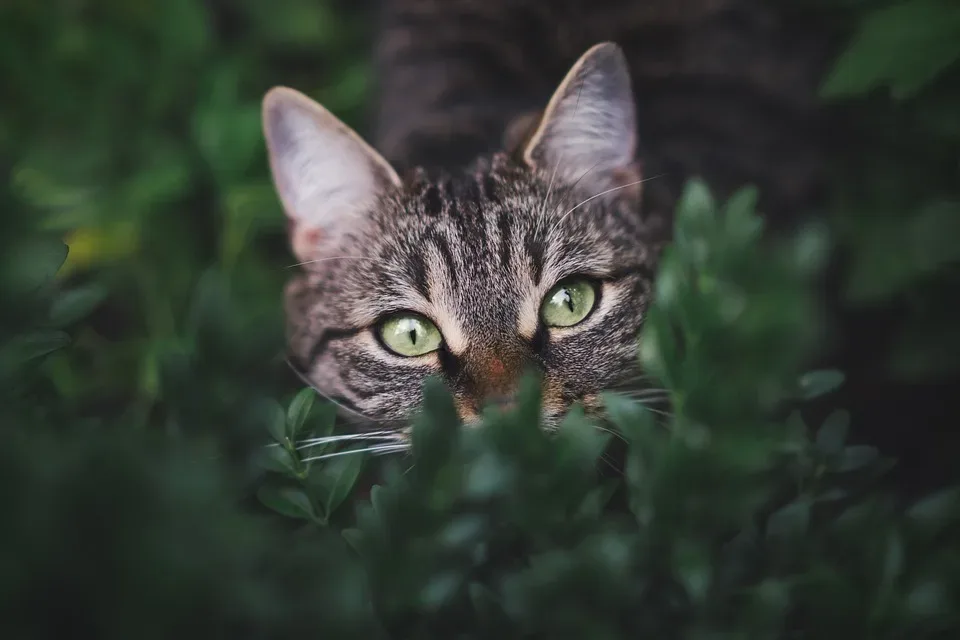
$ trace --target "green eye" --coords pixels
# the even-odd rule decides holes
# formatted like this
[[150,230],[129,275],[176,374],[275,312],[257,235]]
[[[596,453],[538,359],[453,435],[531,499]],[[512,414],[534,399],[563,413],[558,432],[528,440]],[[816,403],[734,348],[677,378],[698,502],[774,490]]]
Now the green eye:
[[401,356],[413,357],[426,354],[438,349],[442,342],[442,336],[435,324],[422,316],[411,314],[399,314],[389,318],[380,325],[379,332],[381,339],[388,349]]
[[596,289],[593,283],[585,279],[575,279],[562,282],[549,291],[544,300],[541,310],[541,316],[544,323],[551,327],[567,327],[575,325],[582,321],[592,310],[596,301]]

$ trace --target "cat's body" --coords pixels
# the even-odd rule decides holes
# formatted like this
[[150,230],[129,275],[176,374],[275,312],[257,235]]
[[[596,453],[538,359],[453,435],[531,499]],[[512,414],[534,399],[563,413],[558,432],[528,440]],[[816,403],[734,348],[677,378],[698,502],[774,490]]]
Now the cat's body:
[[823,196],[825,115],[815,92],[834,51],[824,26],[790,6],[789,0],[384,0],[377,42],[378,93],[372,142],[399,171],[418,165],[447,168],[471,162],[476,155],[500,150],[507,138],[522,136],[523,126],[542,111],[558,83],[582,53],[598,42],[614,41],[623,49],[634,86],[643,174],[657,179],[645,185],[644,211],[649,215],[668,215],[684,181],[694,174],[705,178],[720,197],[750,182],[760,187],[763,209],[779,221],[808,211]]
[[756,0],[653,0],[647,1],[395,0],[384,3],[384,28],[379,47],[381,95],[374,141],[384,158],[320,106],[288,89],[273,90],[264,101],[264,121],[274,178],[291,223],[291,243],[303,266],[286,290],[291,353],[301,372],[320,392],[341,402],[351,413],[382,425],[400,425],[418,407],[420,383],[429,375],[441,375],[453,389],[461,418],[473,420],[486,404],[510,399],[524,371],[541,374],[548,423],[577,401],[593,407],[599,391],[636,381],[636,345],[658,255],[669,228],[669,214],[681,184],[692,175],[704,176],[721,195],[750,182],[762,187],[766,209],[782,216],[808,207],[819,196],[821,161],[814,93],[824,49]]

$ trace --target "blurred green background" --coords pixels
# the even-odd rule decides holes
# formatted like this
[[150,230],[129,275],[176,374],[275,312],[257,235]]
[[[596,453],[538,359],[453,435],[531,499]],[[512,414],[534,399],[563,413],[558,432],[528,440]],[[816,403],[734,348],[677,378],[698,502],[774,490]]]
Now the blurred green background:
[[269,179],[259,120],[260,99],[276,83],[294,86],[320,100],[348,122],[362,130],[370,82],[372,23],[362,3],[315,0],[147,0],[49,1],[14,0],[4,3],[0,32],[0,70],[7,97],[0,106],[0,152],[6,187],[13,191],[13,211],[63,236],[71,251],[60,274],[65,282],[87,284],[92,317],[74,333],[71,349],[53,356],[44,366],[57,394],[77,412],[129,411],[146,424],[157,396],[158,352],[182,332],[188,304],[202,271],[213,265],[237,286],[238,314],[259,318],[265,331],[279,332],[282,288],[289,259],[284,236],[284,220]]

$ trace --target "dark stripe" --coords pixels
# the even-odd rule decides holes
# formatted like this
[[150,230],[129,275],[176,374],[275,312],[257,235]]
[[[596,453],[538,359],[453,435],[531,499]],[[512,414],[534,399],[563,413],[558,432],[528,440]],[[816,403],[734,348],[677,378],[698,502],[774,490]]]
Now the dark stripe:
[[443,344],[438,352],[438,357],[442,369],[448,380],[456,381],[461,376],[463,368],[462,361]]
[[539,285],[542,278],[544,262],[545,247],[541,234],[540,227],[534,229],[526,236],[524,244],[525,249],[528,255],[531,259],[531,266],[533,279],[535,285]]
[[407,255],[408,276],[417,291],[428,301],[430,301],[428,276],[425,258],[421,252],[415,250]]
[[424,213],[428,216],[435,217],[440,215],[443,210],[443,202],[439,190],[436,185],[430,184],[425,190],[423,196]]
[[459,218],[461,213],[458,194],[454,180],[446,177],[442,182],[443,193],[444,192],[447,215],[454,219]]
[[365,328],[343,329],[330,328],[322,331],[317,341],[312,347],[308,356],[307,362],[297,361],[298,366],[306,365],[306,370],[310,370],[317,360],[326,350],[332,341],[353,337],[360,333]]
[[443,236],[433,231],[427,238],[427,241],[433,243],[442,256],[442,258],[448,267],[448,271],[452,284],[456,287],[459,283],[457,274],[458,270],[455,264],[453,254],[447,241]]
[[501,239],[499,250],[500,263],[504,268],[509,267],[512,256],[512,232],[513,228],[511,223],[513,217],[509,211],[501,211],[497,216],[497,224]]
[[500,203],[499,185],[490,173],[485,173],[481,179],[483,196],[492,203]]

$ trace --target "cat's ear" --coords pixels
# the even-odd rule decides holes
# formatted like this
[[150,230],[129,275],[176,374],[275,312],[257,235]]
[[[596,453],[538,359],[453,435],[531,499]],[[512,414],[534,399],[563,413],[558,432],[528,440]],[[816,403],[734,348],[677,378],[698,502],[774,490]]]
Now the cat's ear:
[[639,179],[640,173],[635,157],[637,147],[636,110],[628,66],[620,47],[609,42],[593,46],[575,63],[551,98],[537,127],[524,150],[523,159],[531,167],[540,169],[568,184],[576,183],[595,192],[626,185]]
[[384,159],[352,130],[320,105],[303,94],[285,87],[275,87],[265,95],[262,107],[262,120],[273,180],[289,220],[290,239],[293,252],[300,261],[315,260],[344,233],[354,227],[376,202],[380,195],[401,184],[397,174]]

